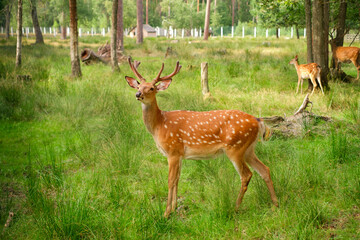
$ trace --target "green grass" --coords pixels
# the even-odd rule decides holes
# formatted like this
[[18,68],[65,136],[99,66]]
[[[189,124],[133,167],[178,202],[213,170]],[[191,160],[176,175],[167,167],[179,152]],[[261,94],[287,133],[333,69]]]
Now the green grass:
[[[265,183],[255,172],[239,211],[235,213],[235,203],[241,180],[227,157],[201,161],[187,160],[183,162],[178,198],[179,210],[168,219],[163,218],[167,194],[167,161],[158,151],[152,138],[143,125],[140,105],[135,98],[135,91],[128,86],[123,76],[134,76],[126,62],[120,65],[121,73],[112,73],[110,67],[102,65],[82,66],[83,78],[71,79],[68,41],[50,39],[45,46],[30,45],[34,40],[25,40],[23,50],[23,68],[15,71],[15,39],[0,42],[0,172],[0,223],[3,227],[10,211],[16,213],[8,229],[1,229],[1,239],[249,239],[355,239],[359,236],[360,214],[360,135],[360,85],[358,80],[352,83],[330,82],[330,89],[324,97],[318,92],[311,97],[315,114],[333,117],[330,123],[319,121],[306,125],[307,134],[297,138],[272,137],[269,141],[257,144],[256,154],[270,169],[281,208],[273,208]],[[159,107],[164,110],[184,109],[189,110],[240,109],[256,116],[291,115],[298,109],[305,95],[295,95],[297,80],[295,68],[287,62],[297,54],[302,64],[306,60],[306,40],[248,39],[211,39],[208,43],[189,38],[173,44],[169,39],[145,39],[144,45],[138,46],[133,39],[125,39],[125,53],[142,62],[138,70],[147,79],[153,78],[165,61],[165,73],[172,71],[178,59],[183,67],[167,91],[158,94]],[[200,81],[200,62],[209,62],[209,84],[214,101],[202,101]],[[108,38],[80,38],[81,47],[90,47],[95,50]],[[343,71],[356,77],[355,67],[343,64]],[[18,74],[31,76],[32,81],[24,82],[16,80]],[[172,47],[174,54],[164,59],[166,47]],[[269,41],[270,45],[264,45],[263,41]]]

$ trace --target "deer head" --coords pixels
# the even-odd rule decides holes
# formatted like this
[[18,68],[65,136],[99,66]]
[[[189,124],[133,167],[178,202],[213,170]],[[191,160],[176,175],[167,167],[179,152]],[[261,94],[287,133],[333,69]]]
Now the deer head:
[[159,72],[155,78],[150,82],[146,82],[145,78],[136,70],[140,62],[135,61],[134,64],[131,62],[131,58],[128,58],[128,62],[133,72],[139,81],[131,77],[126,76],[125,78],[129,85],[131,87],[138,90],[136,94],[136,99],[144,103],[149,103],[155,100],[156,92],[166,90],[169,86],[172,80],[172,77],[177,74],[183,66],[179,65],[179,61],[177,61],[175,69],[172,73],[166,76],[161,77],[162,72],[164,68],[164,62]]

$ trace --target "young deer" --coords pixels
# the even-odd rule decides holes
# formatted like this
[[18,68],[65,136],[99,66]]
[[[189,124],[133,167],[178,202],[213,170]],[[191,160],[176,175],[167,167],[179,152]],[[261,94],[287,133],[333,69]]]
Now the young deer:
[[317,87],[316,78],[318,81],[322,92],[324,95],[324,93],[321,82],[321,70],[320,66],[316,63],[312,63],[299,65],[298,61],[298,57],[296,54],[295,58],[290,61],[289,64],[294,64],[297,72],[298,78],[298,83],[296,93],[298,93],[300,81],[301,83],[301,93],[302,95],[303,79],[310,79],[313,85],[313,89],[311,95],[313,94],[316,87]]
[[176,209],[177,201],[178,182],[180,177],[181,165],[183,159],[203,159],[210,158],[219,154],[224,153],[228,156],[241,178],[241,189],[236,204],[237,209],[241,203],[252,175],[252,173],[247,165],[248,164],[259,173],[266,183],[268,188],[274,205],[278,206],[278,202],[270,175],[269,168],[260,161],[255,154],[254,150],[257,140],[258,135],[263,135],[265,131],[265,126],[261,120],[243,112],[236,110],[223,110],[203,112],[185,111],[161,111],[157,105],[156,94],[160,91],[166,90],[169,86],[173,77],[180,71],[181,67],[178,61],[174,71],[169,75],[161,77],[161,74],[164,68],[164,63],[155,79],[148,83],[139,73],[129,57],[128,62],[133,72],[140,82],[131,77],[125,77],[130,87],[137,89],[136,98],[141,102],[144,122],[147,129],[152,135],[159,150],[168,160],[169,171],[168,180],[168,198],[166,210],[164,216],[168,217],[170,213]]
[[330,42],[331,47],[335,64],[335,68],[339,70],[340,69],[339,64],[340,63],[348,63],[352,62],[356,68],[357,70],[357,80],[359,79],[360,65],[360,48],[354,47],[341,47],[336,46],[335,41],[335,39],[332,39],[328,42]]

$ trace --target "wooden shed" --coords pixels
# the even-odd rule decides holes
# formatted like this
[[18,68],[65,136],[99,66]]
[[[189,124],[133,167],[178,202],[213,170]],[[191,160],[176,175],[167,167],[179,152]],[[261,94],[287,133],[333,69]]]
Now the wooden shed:
[[[147,24],[144,24],[143,27],[143,37],[155,37],[157,36],[155,28],[154,28]],[[137,27],[132,28],[129,34],[130,37],[136,37],[137,29]]]

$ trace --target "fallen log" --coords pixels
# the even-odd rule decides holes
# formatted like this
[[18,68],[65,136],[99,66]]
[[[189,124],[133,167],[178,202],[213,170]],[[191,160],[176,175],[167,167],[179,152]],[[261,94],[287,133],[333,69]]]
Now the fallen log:
[[86,48],[82,50],[81,55],[81,60],[85,65],[94,64],[92,63],[97,63],[102,62],[100,63],[108,64],[110,59],[107,59],[102,57],[98,55],[90,49]]
[[310,112],[306,110],[308,104],[312,104],[309,99],[309,94],[307,94],[303,102],[297,111],[292,115],[288,117],[284,116],[285,117],[278,116],[264,117],[260,118],[269,126],[271,130],[271,134],[284,136],[285,137],[297,137],[305,134],[309,132],[310,130],[307,132],[304,131],[306,127],[316,124],[318,120],[326,121],[332,121],[331,117],[321,116],[317,115],[311,112],[311,107]]
[[[87,65],[100,62],[106,64],[110,64],[111,56],[111,49],[110,44],[107,43],[99,47],[97,53],[96,53],[90,49],[86,48],[82,50],[81,55],[81,61],[85,64]],[[122,51],[118,49],[117,50],[117,54],[118,62],[120,63],[126,61],[127,61],[127,57],[123,55]]]

